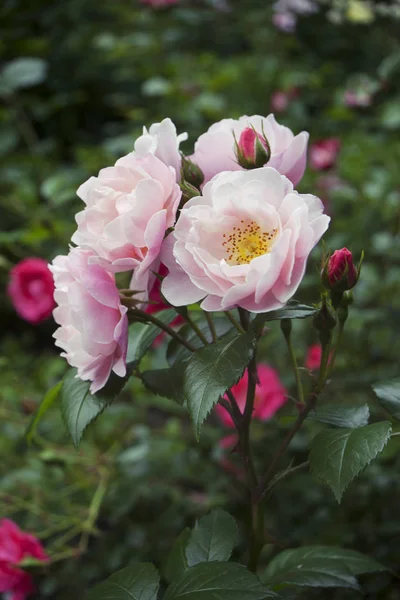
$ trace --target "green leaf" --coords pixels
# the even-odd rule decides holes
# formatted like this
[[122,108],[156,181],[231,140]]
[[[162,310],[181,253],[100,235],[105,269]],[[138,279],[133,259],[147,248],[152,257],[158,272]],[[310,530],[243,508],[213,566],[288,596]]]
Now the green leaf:
[[98,585],[89,592],[86,597],[87,600],[156,600],[159,586],[159,576],[154,566],[149,563],[142,563],[127,567],[115,573],[104,582]]
[[400,420],[400,380],[392,380],[385,383],[380,383],[372,386],[375,393],[379,400],[379,402],[383,408],[389,412],[395,419]]
[[[128,338],[127,364],[134,367],[139,363],[150,347],[155,339],[162,331],[155,325],[151,323],[134,323],[129,327]],[[176,316],[176,311],[173,309],[167,309],[153,315],[165,324],[169,324]]]
[[188,567],[186,555],[186,548],[192,533],[189,528],[185,528],[176,540],[168,556],[164,569],[165,578],[170,582],[179,578]]
[[[176,362],[190,357],[192,353],[186,348],[173,339],[168,344],[166,357],[169,364],[172,365]],[[203,348],[203,344],[196,333],[192,329],[189,324],[184,324],[179,330],[179,335],[189,342],[197,349]],[[228,318],[224,316],[214,316],[213,320],[217,336],[221,338],[232,330],[232,325]],[[212,343],[212,338],[208,323],[204,320],[198,320],[196,323],[201,331],[205,336],[208,342]]]
[[47,66],[46,62],[38,58],[27,57],[15,59],[7,63],[2,72],[2,77],[7,86],[14,90],[39,84],[46,78]]
[[315,587],[344,587],[358,589],[358,583],[355,576],[363,573],[381,571],[386,569],[380,563],[356,551],[327,546],[307,546],[295,549],[283,551],[271,560],[261,579],[266,583],[278,589],[283,585],[289,585]]
[[146,387],[156,394],[170,399],[181,405],[185,402],[184,389],[184,372],[185,366],[181,363],[175,363],[172,367],[161,369],[144,371],[142,374],[142,380]]
[[234,518],[228,513],[220,509],[216,509],[209,514],[201,518],[193,531],[189,542],[186,549],[186,554],[188,566],[190,567],[202,562],[221,561],[226,561],[230,558],[237,536],[237,525]]
[[60,393],[63,383],[64,382],[60,381],[46,393],[34,415],[28,427],[26,433],[26,437],[29,444],[32,440],[36,432],[36,428],[44,415],[54,403],[57,399]]
[[167,590],[164,600],[263,600],[267,598],[276,598],[275,594],[262,585],[257,576],[250,572],[243,566],[235,563],[221,562],[201,563],[187,569],[178,581],[173,583]]
[[301,319],[309,317],[313,315],[317,312],[317,309],[311,306],[301,304],[293,300],[287,304],[284,308],[277,310],[259,314],[254,318],[253,324],[255,325],[275,320],[290,319]]
[[355,428],[367,425],[369,418],[369,409],[367,404],[356,406],[350,406],[342,404],[332,404],[329,403],[318,406],[316,410],[310,413],[309,418],[316,421],[333,425],[344,428]]
[[256,341],[255,332],[251,330],[242,335],[235,334],[216,343],[197,351],[188,362],[185,373],[184,388],[190,414],[195,427],[196,436],[199,438],[201,426],[206,417],[221,395],[239,380],[249,362],[254,351]]
[[326,483],[332,490],[337,501],[340,502],[343,494],[348,485],[382,450],[389,439],[392,427],[390,422],[383,421],[355,429],[325,430],[316,435],[312,441],[309,460],[311,468],[317,477]]

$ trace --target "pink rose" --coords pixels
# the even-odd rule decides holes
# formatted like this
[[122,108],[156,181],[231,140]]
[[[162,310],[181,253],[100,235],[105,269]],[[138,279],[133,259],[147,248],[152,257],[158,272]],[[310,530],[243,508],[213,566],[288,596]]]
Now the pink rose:
[[237,120],[231,119],[225,119],[212,125],[207,132],[201,135],[195,145],[195,152],[191,158],[200,168],[204,172],[205,182],[210,181],[215,175],[223,171],[239,171],[243,168],[238,164],[235,154],[235,136],[237,140],[246,128],[254,128],[259,135],[267,139],[271,153],[267,165],[274,168],[287,177],[296,185],[301,179],[305,171],[308,133],[303,132],[295,136],[290,129],[277,123],[274,117],[271,113],[267,118],[256,115],[249,117],[244,115]]
[[170,270],[162,285],[162,291],[167,300],[174,306],[188,305],[204,298],[201,307],[207,311],[227,310],[238,306],[254,312],[264,312],[280,308],[293,296],[303,278],[309,253],[326,230],[330,220],[323,212],[323,205],[317,197],[307,194],[298,194],[289,180],[272,168],[265,167],[248,171],[221,173],[204,187],[203,196],[193,198],[187,202],[182,210],[174,231],[164,241],[162,260]]
[[339,153],[341,143],[338,138],[328,138],[312,143],[310,150],[310,162],[311,168],[317,171],[330,169],[335,165],[338,153]]
[[293,87],[285,91],[283,90],[277,90],[273,92],[271,96],[270,107],[272,112],[285,112],[290,104],[294,98],[298,95],[299,91],[297,88]]
[[181,195],[181,191],[175,180],[175,172],[154,155],[148,154],[143,158],[138,158],[132,153],[116,161],[115,166],[101,170],[98,177],[92,177],[79,188],[77,192],[87,207],[76,215],[78,227],[71,240],[81,247],[89,248],[94,251],[90,258],[90,262],[99,264],[106,269],[115,272],[133,270],[131,288],[142,292],[135,297],[145,301],[154,282],[153,271],[158,271],[161,246],[166,230],[174,224]]
[[77,368],[80,379],[92,381],[90,389],[92,394],[104,387],[112,371],[122,378],[126,373],[126,358],[128,329],[127,308],[121,305],[118,291],[112,274],[95,264],[90,264],[90,260],[94,255],[93,251],[72,247],[68,256],[59,256],[54,259],[51,268],[56,286],[55,297],[58,306],[54,311],[54,319],[60,326],[55,333],[56,344],[64,350],[62,354],[72,366]]
[[[277,371],[265,364],[258,364],[257,371],[259,382],[256,387],[254,408],[252,417],[256,420],[263,421],[269,420],[287,400],[287,392],[281,382]],[[241,411],[243,414],[246,403],[246,398],[248,382],[248,372],[247,369],[243,376],[237,384],[231,388]],[[217,415],[225,426],[232,428],[234,424],[229,414],[222,405],[217,404],[216,409]],[[225,442],[220,444],[224,447],[228,447],[228,441],[224,438]]]
[[49,559],[38,539],[28,533],[22,532],[19,528],[13,521],[6,519],[0,519],[0,593],[6,593],[9,600],[25,600],[34,590],[33,583],[31,575],[22,569],[18,568],[18,564],[25,558],[29,557],[44,561]]
[[180,181],[181,157],[179,150],[179,146],[182,141],[186,141],[188,137],[187,133],[177,134],[175,125],[170,118],[166,118],[159,123],[152,124],[149,129],[143,126],[143,134],[136,141],[134,146],[135,150],[135,156],[139,158],[143,158],[149,153],[153,154],[158,158],[166,165],[174,168],[176,176],[176,181]]
[[50,317],[55,304],[53,296],[54,292],[54,284],[52,276],[46,261],[40,258],[28,258],[21,261],[11,269],[10,276],[10,281],[8,287],[8,293],[18,314],[24,319],[31,323],[36,324]]
[[310,370],[319,370],[322,356],[322,346],[319,344],[315,344],[308,348],[305,363],[305,367]]
[[272,17],[272,21],[274,26],[278,29],[286,33],[292,33],[295,31],[297,22],[297,16],[293,13],[288,11],[286,12],[276,12]]

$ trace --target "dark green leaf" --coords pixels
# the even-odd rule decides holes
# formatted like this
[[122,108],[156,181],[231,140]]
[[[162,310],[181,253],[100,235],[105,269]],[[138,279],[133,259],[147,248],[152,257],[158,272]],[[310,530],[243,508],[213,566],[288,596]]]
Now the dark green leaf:
[[[137,365],[149,349],[155,339],[161,332],[160,328],[151,323],[134,323],[129,327],[128,342],[127,363],[133,367]],[[176,316],[176,311],[173,309],[167,309],[153,315],[165,324],[169,324]]]
[[300,548],[283,551],[270,562],[261,579],[270,586],[290,585],[316,587],[345,587],[357,589],[358,585],[355,576],[364,573],[386,570],[383,566],[375,560],[355,551],[328,546],[308,546]]
[[216,343],[197,351],[188,362],[185,373],[184,388],[190,414],[194,424],[197,437],[199,437],[201,425],[222,394],[239,380],[250,360],[255,348],[256,339],[254,331],[249,331],[242,335],[235,334]]
[[7,85],[14,90],[39,84],[44,80],[46,76],[47,66],[46,62],[38,58],[26,57],[28,58],[17,58],[7,63],[2,72],[2,76]]
[[348,485],[377,455],[383,449],[390,437],[391,429],[391,422],[384,421],[354,429],[325,430],[316,435],[311,444],[311,450],[309,459],[311,468],[317,477],[329,485],[333,492],[338,502],[340,502],[343,494]]
[[298,303],[297,301],[290,301],[284,308],[277,310],[259,314],[254,318],[253,324],[255,325],[275,320],[290,319],[301,319],[309,317],[315,314],[317,310],[316,308]]
[[235,563],[214,562],[198,564],[186,570],[178,581],[172,584],[167,590],[164,600],[262,600],[277,597],[274,593],[263,586],[257,577],[243,566]]
[[381,383],[373,385],[373,390],[377,396],[382,407],[390,413],[395,419],[400,420],[400,380],[392,380],[385,383]]
[[167,559],[164,570],[165,578],[170,582],[179,578],[188,566],[185,551],[191,535],[191,531],[189,528],[185,528],[176,540]]
[[86,597],[89,600],[156,600],[159,586],[159,576],[154,566],[148,563],[142,563],[127,567],[115,573],[104,582],[91,590]]
[[147,388],[156,394],[173,400],[181,405],[183,404],[185,399],[183,386],[184,384],[184,373],[185,365],[181,363],[177,363],[169,368],[153,370],[147,370],[142,373],[142,379]]
[[189,567],[202,562],[221,561],[226,561],[230,558],[237,536],[237,526],[234,518],[228,513],[220,509],[216,509],[209,514],[201,518],[193,531],[189,542],[186,549],[187,562]]
[[36,429],[43,416],[49,409],[57,399],[60,393],[63,383],[64,382],[60,381],[52,388],[48,391],[41,402],[32,419],[30,423],[26,432],[26,436],[28,443],[30,443],[36,431]]
[[[167,362],[171,365],[178,361],[181,361],[191,356],[191,352],[186,348],[173,339],[171,339],[167,349]],[[195,331],[187,324],[179,329],[179,335],[192,344],[197,349],[203,347],[203,344]],[[218,316],[214,316],[213,320],[217,336],[221,338],[232,330],[232,325],[227,317]],[[197,324],[199,328],[209,342],[212,343],[212,338],[208,323],[204,320],[198,320]]]
[[310,419],[344,428],[357,428],[368,424],[369,416],[369,409],[367,404],[356,406],[350,406],[342,404],[331,404],[327,403],[317,407],[316,411],[311,412],[309,416]]

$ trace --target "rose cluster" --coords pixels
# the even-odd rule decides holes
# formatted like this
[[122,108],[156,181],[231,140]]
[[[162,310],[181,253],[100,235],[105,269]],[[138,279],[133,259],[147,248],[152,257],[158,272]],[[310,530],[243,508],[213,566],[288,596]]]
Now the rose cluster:
[[302,178],[306,165],[308,135],[305,131],[295,136],[289,128],[277,123],[273,115],[265,117],[255,116],[221,120],[196,140],[192,156],[183,156],[178,146],[188,138],[186,134],[178,134],[170,118],[154,124],[137,139],[132,152],[84,183],[77,191],[85,206],[76,216],[77,228],[72,237],[73,246],[67,256],[58,256],[50,266],[54,277],[56,308],[53,316],[60,326],[54,336],[69,363],[76,368],[81,379],[91,381],[92,394],[102,388],[112,372],[124,377],[126,366],[128,317],[115,282],[115,273],[131,272],[130,289],[137,306],[145,310],[159,273],[165,273],[160,291],[168,303],[177,307],[199,302],[204,311],[224,311],[239,307],[257,313],[269,311],[283,307],[296,291],[304,274],[308,255],[328,227],[329,217],[323,214],[323,204],[315,195],[298,193],[294,188]]

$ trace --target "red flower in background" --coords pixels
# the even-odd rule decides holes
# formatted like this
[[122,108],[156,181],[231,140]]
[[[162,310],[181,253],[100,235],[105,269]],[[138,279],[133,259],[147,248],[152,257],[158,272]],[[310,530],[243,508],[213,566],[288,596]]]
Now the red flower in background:
[[54,284],[53,277],[48,267],[48,263],[44,260],[40,258],[28,258],[21,261],[11,269],[10,276],[10,281],[8,287],[8,293],[16,311],[20,317],[33,324],[37,324],[50,316],[55,305],[54,296]]
[[335,164],[340,149],[341,141],[337,138],[328,138],[326,139],[320,140],[313,143],[310,148],[310,164],[311,168],[317,171],[326,170],[332,168]]
[[22,569],[18,568],[18,564],[25,558],[29,557],[44,561],[49,559],[38,539],[31,535],[22,531],[13,521],[3,518],[0,522],[0,593],[6,593],[9,600],[24,600],[34,591],[34,587],[31,575]]
[[310,370],[319,370],[320,366],[322,354],[322,346],[319,344],[315,344],[310,346],[307,352],[305,363],[305,367]]
[[[257,370],[259,381],[256,388],[253,418],[261,421],[265,421],[271,418],[286,401],[287,397],[287,393],[279,378],[277,371],[271,367],[265,364],[258,364]],[[243,413],[245,407],[248,381],[248,371],[246,371],[243,377],[236,385],[232,387],[232,392],[236,399],[240,409]],[[227,411],[219,403],[216,407],[217,415],[225,426],[229,427],[234,427],[233,421]]]
[[[159,277],[163,277],[168,274],[168,269],[161,263],[158,274],[160,276],[156,278],[155,282],[151,291],[149,295],[149,302],[144,310],[149,314],[151,314],[170,308],[170,305],[166,304],[163,299],[161,295],[161,281]],[[165,334],[166,333],[162,332],[154,339],[153,346],[155,347],[159,346],[163,339]],[[171,325],[179,325],[184,323],[184,319],[180,316],[177,316],[171,323]]]

